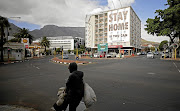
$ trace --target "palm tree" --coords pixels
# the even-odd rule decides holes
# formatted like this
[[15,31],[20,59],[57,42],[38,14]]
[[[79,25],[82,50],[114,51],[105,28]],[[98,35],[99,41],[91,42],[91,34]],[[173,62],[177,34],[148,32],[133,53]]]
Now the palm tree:
[[1,34],[0,43],[1,57],[1,61],[4,61],[3,56],[3,46],[5,43],[5,38],[4,40],[5,35],[4,30],[6,26],[6,28],[10,27],[10,25],[7,18],[0,16],[0,36]]
[[46,55],[46,47],[50,48],[49,47],[50,45],[50,41],[45,37],[43,37],[43,38],[40,44],[42,44],[40,45],[45,47],[44,53],[45,52]]
[[20,29],[19,32],[14,34],[14,35],[19,43],[20,41],[21,43],[21,38],[29,38],[29,43],[31,44],[33,40],[33,37],[30,33],[29,35],[29,30],[24,28],[22,29]]

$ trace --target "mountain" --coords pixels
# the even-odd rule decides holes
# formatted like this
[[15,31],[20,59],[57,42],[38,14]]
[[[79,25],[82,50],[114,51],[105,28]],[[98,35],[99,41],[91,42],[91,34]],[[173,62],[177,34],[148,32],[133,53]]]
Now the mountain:
[[148,41],[141,38],[141,43],[142,45],[146,45],[150,44],[155,46],[159,46],[160,43],[156,42]]
[[[31,31],[30,30],[30,34],[34,37],[34,41],[36,39],[44,36],[49,37],[64,36],[82,37],[85,38],[85,27],[59,27],[55,25],[47,25],[45,26],[39,30],[38,29]],[[13,36],[13,33],[17,33],[18,32],[20,28],[15,25],[12,23],[10,23],[11,30],[9,30],[10,37],[11,36]],[[160,43],[156,42],[149,41],[142,39],[141,40],[141,44],[144,45],[151,44],[155,46],[159,46]]]
[[[21,28],[18,27],[12,23],[10,23],[10,25],[9,36],[13,36],[13,34],[18,32]],[[7,30],[5,28],[5,33],[7,36]]]
[[64,36],[70,36],[77,37],[81,37],[85,38],[85,27],[59,27],[55,25],[47,25],[45,26],[39,30],[38,29],[31,31],[30,32],[31,35],[35,38],[39,38],[44,36],[49,37]]

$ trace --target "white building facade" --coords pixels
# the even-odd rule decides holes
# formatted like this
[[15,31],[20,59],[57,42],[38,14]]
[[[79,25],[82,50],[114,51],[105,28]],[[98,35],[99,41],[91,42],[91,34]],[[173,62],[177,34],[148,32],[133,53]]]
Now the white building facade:
[[116,51],[120,48],[125,51],[132,54],[133,51],[137,51],[141,46],[141,22],[140,20],[132,8],[133,7],[128,7],[117,9],[106,11],[96,14],[92,15],[88,15],[86,18],[85,46],[88,48],[95,49],[97,49],[98,44],[108,43],[108,51]]
[[61,48],[63,45],[63,50],[66,51],[70,50],[74,50],[74,40],[72,36],[60,36],[56,37],[47,37],[47,38],[50,42],[50,48],[49,46],[50,49],[57,48]]

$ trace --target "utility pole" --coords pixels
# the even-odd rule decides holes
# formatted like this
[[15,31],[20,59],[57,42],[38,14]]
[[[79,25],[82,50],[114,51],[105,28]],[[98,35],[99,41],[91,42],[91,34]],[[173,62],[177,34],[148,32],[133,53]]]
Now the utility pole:
[[76,42],[76,62],[77,64],[77,59],[79,59],[78,56],[78,42]]
[[63,61],[63,45],[62,47],[62,63]]

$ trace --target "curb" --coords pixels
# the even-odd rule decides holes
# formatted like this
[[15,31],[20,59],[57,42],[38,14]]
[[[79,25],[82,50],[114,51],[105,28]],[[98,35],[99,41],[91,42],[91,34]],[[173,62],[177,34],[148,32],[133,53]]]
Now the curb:
[[[55,60],[51,59],[50,61],[55,63],[67,65],[67,64],[71,64],[68,62],[62,62]],[[89,62],[85,63],[77,63],[78,65],[87,64],[91,64],[93,62]]]
[[0,105],[0,111],[39,111],[37,110],[36,110],[33,108],[26,107],[14,105]]

